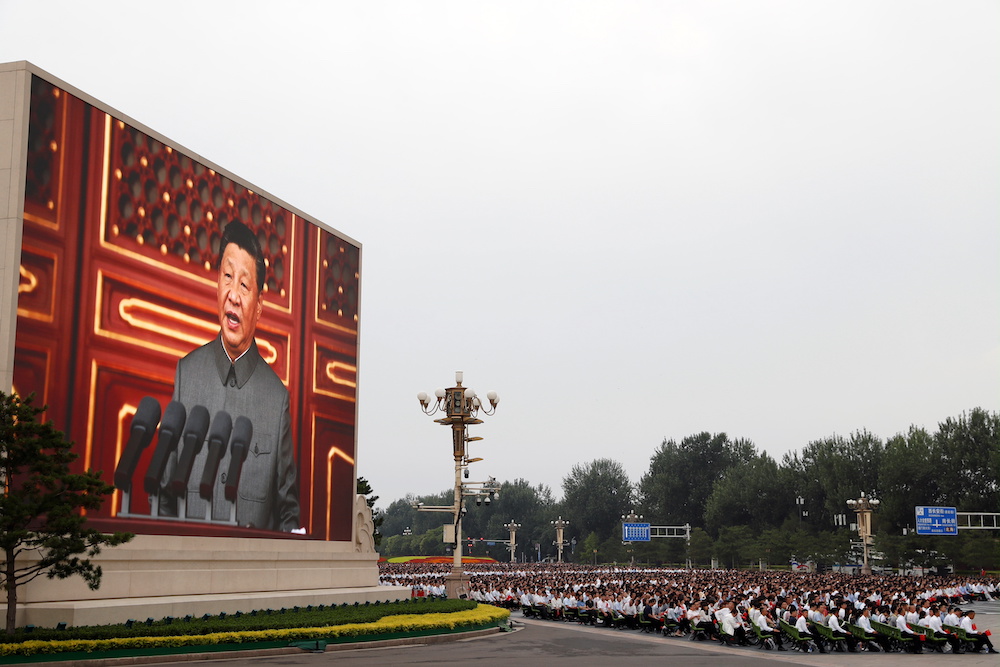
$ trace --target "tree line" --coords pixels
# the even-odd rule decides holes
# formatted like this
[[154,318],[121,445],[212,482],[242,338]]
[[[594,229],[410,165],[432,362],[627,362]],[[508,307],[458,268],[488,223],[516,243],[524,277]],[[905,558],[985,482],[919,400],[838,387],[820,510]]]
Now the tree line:
[[[917,426],[884,440],[865,430],[816,440],[777,461],[748,440],[704,432],[677,441],[665,438],[652,454],[647,472],[634,484],[618,461],[604,458],[574,465],[562,481],[562,498],[557,500],[549,487],[522,479],[503,482],[499,498],[487,507],[470,504],[463,523],[464,553],[508,560],[506,523],[518,522],[516,559],[530,561],[556,555],[554,519],[567,519],[563,559],[581,562],[641,562],[710,564],[713,559],[726,567],[811,561],[823,566],[860,562],[854,513],[845,502],[862,494],[882,501],[873,516],[875,565],[903,570],[951,565],[963,570],[1000,569],[1000,532],[983,530],[960,530],[957,536],[915,535],[915,506],[947,506],[970,512],[1000,512],[1000,414],[977,408],[941,422],[933,433]],[[450,505],[454,494],[450,488],[435,495],[403,497],[387,506],[381,528],[383,556],[451,553],[442,540],[442,514],[417,512],[412,504]],[[691,525],[690,540],[671,538],[625,544],[621,538],[622,517],[632,511],[653,525]]]

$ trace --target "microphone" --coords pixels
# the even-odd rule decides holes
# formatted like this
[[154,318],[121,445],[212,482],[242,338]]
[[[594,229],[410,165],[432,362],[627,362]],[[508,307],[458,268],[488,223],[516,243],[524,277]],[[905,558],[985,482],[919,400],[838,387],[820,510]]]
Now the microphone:
[[202,498],[208,501],[212,500],[214,484],[219,464],[225,453],[228,445],[233,427],[232,419],[228,412],[218,411],[211,423],[211,427],[208,437],[208,453],[199,488],[199,493]]
[[253,432],[252,422],[243,415],[236,419],[233,431],[231,447],[231,457],[225,485],[225,496],[227,500],[235,502],[243,464],[246,458],[252,438]]
[[142,398],[135,414],[132,419],[129,439],[121,455],[114,474],[114,485],[121,490],[126,491],[131,490],[132,478],[142,452],[150,443],[160,419],[161,412],[159,403],[151,397],[147,396]]
[[169,456],[174,450],[180,437],[186,418],[186,411],[184,405],[177,401],[171,401],[166,408],[160,427],[157,446],[144,479],[144,487],[147,493],[156,495],[159,491],[159,487]]
[[202,448],[209,426],[210,417],[207,408],[201,405],[194,405],[189,413],[183,433],[181,437],[182,449],[178,460],[178,464],[174,469],[170,483],[171,490],[178,496],[185,493],[195,458]]

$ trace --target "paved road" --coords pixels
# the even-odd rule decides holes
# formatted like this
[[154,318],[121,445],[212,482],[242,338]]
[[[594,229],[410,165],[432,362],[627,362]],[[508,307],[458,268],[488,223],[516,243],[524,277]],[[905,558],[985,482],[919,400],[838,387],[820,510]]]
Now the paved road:
[[[631,631],[584,627],[573,624],[520,618],[520,613],[511,616],[521,628],[517,632],[492,634],[484,637],[430,645],[412,645],[384,648],[359,648],[331,651],[321,654],[299,653],[211,660],[213,665],[310,666],[316,667],[328,665],[367,667],[402,665],[488,666],[539,665],[546,667],[576,667],[612,664],[616,667],[646,666],[665,660],[677,660],[686,667],[713,667],[721,663],[734,666],[779,665],[806,665],[824,667],[847,665],[854,667],[912,667],[917,664],[939,665],[942,660],[965,667],[1000,667],[998,656],[982,654],[957,656],[926,653],[922,655],[867,653],[804,654],[797,652],[766,652],[756,648],[726,648],[712,642],[691,642],[686,639],[668,638]],[[1000,635],[1000,602],[976,605],[978,627],[992,627],[995,635]]]

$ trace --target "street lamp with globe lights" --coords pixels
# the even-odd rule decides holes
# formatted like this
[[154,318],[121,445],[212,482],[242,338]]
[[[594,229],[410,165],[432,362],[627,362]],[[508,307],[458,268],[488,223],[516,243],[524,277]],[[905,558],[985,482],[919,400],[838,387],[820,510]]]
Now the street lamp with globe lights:
[[516,533],[518,529],[522,527],[521,524],[516,523],[512,517],[511,522],[504,524],[504,528],[508,529],[509,533],[509,547],[511,555],[510,563],[515,563],[516,537]]
[[880,500],[866,496],[862,490],[860,498],[846,500],[847,505],[857,513],[857,523],[859,536],[861,540],[863,549],[863,563],[861,571],[861,575],[871,575],[872,571],[869,562],[869,549],[873,541],[873,534],[871,528],[871,514],[880,504]]
[[558,562],[562,563],[562,555],[563,549],[566,543],[564,540],[564,528],[570,524],[569,520],[564,520],[560,517],[556,520],[550,521],[550,524],[556,529],[556,540],[553,544],[557,546]]
[[478,505],[484,501],[488,504],[499,495],[499,486],[492,477],[488,482],[462,484],[462,476],[468,477],[468,465],[483,459],[468,457],[467,443],[483,439],[468,436],[468,426],[483,423],[478,417],[480,412],[486,415],[493,415],[499,402],[499,395],[494,391],[487,392],[488,408],[482,401],[473,388],[463,386],[463,371],[455,371],[455,386],[446,389],[436,388],[433,397],[422,391],[416,394],[422,410],[427,416],[442,412],[446,415],[434,420],[437,423],[451,427],[455,470],[454,504],[450,506],[422,507],[423,511],[447,511],[453,513],[455,530],[452,573],[446,577],[446,592],[449,598],[456,599],[468,592],[468,580],[464,573],[462,563],[461,522],[465,512],[463,495],[474,496]]

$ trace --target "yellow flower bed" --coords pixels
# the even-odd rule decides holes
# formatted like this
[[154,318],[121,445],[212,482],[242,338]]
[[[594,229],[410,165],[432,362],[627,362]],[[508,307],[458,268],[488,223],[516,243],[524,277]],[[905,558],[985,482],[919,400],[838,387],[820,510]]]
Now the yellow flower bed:
[[509,617],[509,611],[481,603],[476,609],[452,613],[407,614],[384,617],[373,623],[361,623],[309,628],[296,628],[225,632],[200,635],[152,637],[132,637],[92,640],[29,641],[13,644],[0,644],[0,656],[15,655],[29,655],[71,652],[98,652],[122,649],[140,649],[278,641],[290,641],[362,636],[439,629],[453,629],[463,627],[474,627],[499,622]]

